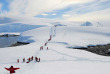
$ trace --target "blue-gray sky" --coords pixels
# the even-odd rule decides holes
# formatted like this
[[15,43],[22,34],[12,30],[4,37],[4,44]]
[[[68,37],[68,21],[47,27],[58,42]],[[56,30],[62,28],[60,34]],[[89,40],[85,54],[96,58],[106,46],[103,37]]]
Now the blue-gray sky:
[[110,0],[0,0],[0,15],[11,16],[17,16],[21,15],[26,16],[42,18],[57,19],[62,19],[70,21],[85,21],[89,20],[94,21],[94,20],[98,21],[103,20],[109,20],[110,18]]

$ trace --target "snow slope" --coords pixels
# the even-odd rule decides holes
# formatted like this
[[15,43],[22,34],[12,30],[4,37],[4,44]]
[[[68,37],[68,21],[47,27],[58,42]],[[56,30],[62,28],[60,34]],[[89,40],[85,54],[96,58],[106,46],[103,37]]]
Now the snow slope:
[[[80,50],[68,48],[69,47],[85,46],[90,45],[105,44],[109,43],[110,39],[110,30],[109,28],[101,27],[102,28],[92,27],[75,26],[69,25],[71,26],[59,25],[61,26],[49,26],[43,27],[28,31],[22,33],[21,37],[19,40],[21,41],[30,42],[34,41],[34,42],[28,45],[13,47],[4,48],[0,48],[0,56],[3,56],[1,57],[0,58],[0,74],[5,74],[9,73],[3,68],[5,67],[9,67],[12,65],[15,67],[20,67],[20,69],[16,71],[16,74],[109,74],[110,72],[109,67],[110,69],[110,57],[107,57],[98,55],[82,50]],[[22,59],[25,58],[31,57],[32,56],[36,56],[41,58],[41,62],[37,62],[33,61],[28,64],[26,63],[22,63]],[[40,52],[40,46],[44,46],[44,50],[41,50]],[[52,35],[52,40],[50,41],[47,40],[51,37],[49,36]],[[15,62],[17,61],[15,60],[20,59],[20,63]],[[48,43],[47,46],[45,46],[43,45],[47,42]],[[49,48],[47,51],[46,47],[50,47]],[[25,38],[22,39],[22,36],[23,37]],[[27,38],[28,36],[28,40]]]

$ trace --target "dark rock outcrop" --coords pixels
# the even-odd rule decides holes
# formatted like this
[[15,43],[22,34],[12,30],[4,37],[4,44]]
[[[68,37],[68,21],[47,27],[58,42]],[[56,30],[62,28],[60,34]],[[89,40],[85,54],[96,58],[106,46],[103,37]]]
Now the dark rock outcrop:
[[110,44],[106,44],[108,45],[101,45],[91,46],[91,45],[86,47],[74,48],[75,49],[79,49],[88,51],[96,54],[106,56],[110,56]]

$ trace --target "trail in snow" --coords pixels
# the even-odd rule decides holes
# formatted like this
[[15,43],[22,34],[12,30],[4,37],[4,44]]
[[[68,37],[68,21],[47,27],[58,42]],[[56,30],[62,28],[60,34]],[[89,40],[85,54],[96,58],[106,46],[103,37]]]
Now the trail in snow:
[[[52,26],[50,30],[50,37],[51,38],[47,39],[48,40],[44,43],[45,44],[40,46],[43,46],[43,50],[40,50],[40,49],[34,54],[36,55],[32,55],[37,57],[40,53],[41,54],[40,52],[44,50],[48,50],[46,48],[46,46],[51,40],[52,38],[51,37],[55,37],[56,35],[56,26]],[[27,71],[34,66],[35,63],[39,63],[34,60],[32,61],[28,64],[27,65],[25,69],[23,70],[26,71]],[[47,44],[45,45],[46,42]],[[49,39],[50,39],[50,40],[49,41]],[[39,46],[39,48],[40,48],[40,47]],[[31,65],[31,63],[32,63],[32,64]]]
[[[35,55],[32,55],[37,57],[40,53],[41,54],[40,52],[44,50],[47,50],[46,47],[49,42],[51,41],[52,37],[55,37],[56,35],[56,26],[52,26],[50,30],[50,38],[48,39],[47,40],[44,44],[44,45],[40,45],[43,46],[43,50],[38,49],[40,50],[36,52]],[[23,70],[26,71],[26,72],[35,65],[35,63],[39,63],[34,61],[36,60],[34,60],[32,61],[28,64],[27,65],[25,69]],[[46,42],[47,44],[45,45]],[[49,39],[50,39],[50,40],[49,41]],[[40,48],[40,47],[39,46],[39,48]],[[43,60],[42,61],[43,63]],[[32,64],[31,65],[31,63],[32,63]]]

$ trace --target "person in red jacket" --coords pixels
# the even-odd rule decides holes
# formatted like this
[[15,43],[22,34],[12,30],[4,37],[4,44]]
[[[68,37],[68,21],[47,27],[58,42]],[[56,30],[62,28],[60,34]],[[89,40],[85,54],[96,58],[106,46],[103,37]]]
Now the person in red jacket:
[[12,66],[9,68],[7,68],[5,67],[6,70],[10,71],[10,74],[16,73],[15,72],[15,70],[21,69],[19,68],[15,68]]
[[23,58],[23,62],[25,62],[25,58]]
[[40,62],[40,58],[39,57],[38,62]]
[[48,51],[48,46],[47,49]]
[[43,50],[43,46],[42,47],[41,45],[40,50]]
[[19,63],[19,59],[17,59],[17,63]]
[[28,64],[31,60],[31,58],[26,59],[28,60],[27,62]]
[[32,61],[34,57],[32,55],[31,60]]
[[44,45],[46,46],[47,45],[47,41]]
[[36,63],[38,60],[38,58],[36,56],[35,59]]

